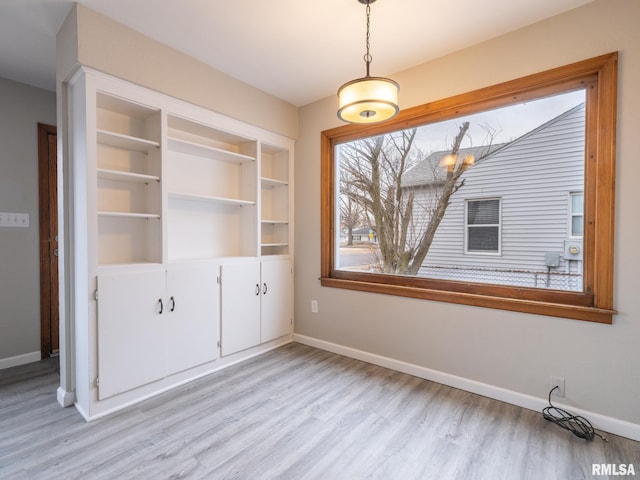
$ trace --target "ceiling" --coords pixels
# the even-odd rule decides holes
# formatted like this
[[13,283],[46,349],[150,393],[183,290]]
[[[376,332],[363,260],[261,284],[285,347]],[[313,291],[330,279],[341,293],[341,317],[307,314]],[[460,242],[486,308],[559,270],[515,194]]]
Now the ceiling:
[[[163,43],[173,47],[227,74],[297,106],[301,106],[333,94],[342,83],[364,75],[365,7],[356,0],[319,0],[315,2],[291,0],[79,0],[82,4]],[[381,0],[371,5],[371,75],[386,76],[588,3],[594,0]],[[0,76],[50,90],[55,90],[55,35],[74,3],[66,0],[0,0]]]

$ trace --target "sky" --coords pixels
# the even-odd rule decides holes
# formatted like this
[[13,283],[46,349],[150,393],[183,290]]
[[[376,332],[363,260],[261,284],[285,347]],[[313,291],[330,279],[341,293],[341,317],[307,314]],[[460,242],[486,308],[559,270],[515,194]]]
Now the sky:
[[[530,131],[585,101],[585,90],[579,90],[509,106],[419,127],[416,138],[416,145],[428,153],[450,149],[462,123],[466,120],[470,122],[468,137],[463,141],[462,148],[466,147],[505,143],[515,139]],[[488,126],[496,131],[495,137],[491,140],[487,138],[487,132],[483,125]]]

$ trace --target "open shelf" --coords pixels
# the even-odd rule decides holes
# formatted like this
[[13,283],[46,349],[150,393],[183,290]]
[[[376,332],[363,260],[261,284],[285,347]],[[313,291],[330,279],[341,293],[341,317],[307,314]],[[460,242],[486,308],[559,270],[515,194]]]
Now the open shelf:
[[262,219],[261,222],[262,224],[275,225],[285,225],[289,223],[287,220],[280,220],[266,219]]
[[241,164],[245,162],[255,161],[255,157],[248,155],[211,146],[201,144],[191,141],[175,138],[168,138],[168,146],[170,150],[197,156],[205,157],[215,160],[233,163],[237,163]]
[[290,173],[289,150],[276,145],[272,145],[268,143],[260,143],[260,185],[261,213],[260,226],[261,234],[260,239],[261,255],[265,256],[289,254],[290,233],[289,222],[289,204],[290,200],[289,177]]
[[122,97],[98,91],[96,95],[96,188],[98,235],[98,266],[158,263],[162,261],[161,181],[160,142],[160,110]]
[[208,259],[239,256],[256,256],[258,251],[256,225],[256,203],[252,202],[193,194],[169,193],[168,198],[167,223],[168,261],[195,259]]
[[288,185],[288,182],[283,180],[276,179],[267,177],[262,177],[261,180],[261,185],[264,187],[269,187],[273,188],[280,187],[284,187]]
[[169,115],[167,121],[168,149],[228,162],[241,163],[255,160],[257,156],[257,143],[255,139],[233,133],[198,122],[174,115]]
[[141,183],[158,182],[160,181],[160,177],[153,175],[135,173],[124,171],[99,168],[97,170],[98,178],[119,181],[127,181],[135,183]]
[[213,203],[235,206],[251,206],[256,204],[256,202],[252,201],[237,199],[205,195],[186,193],[173,192],[169,192],[169,196],[172,198],[191,201],[195,201]]
[[159,109],[149,107],[121,97],[97,91],[96,102],[97,110],[96,114],[98,143],[102,143],[122,148],[145,152],[159,147],[160,135],[160,114]]
[[97,139],[98,143],[111,146],[145,153],[154,148],[159,148],[159,142],[154,141],[110,131],[99,129],[97,131]]
[[102,217],[117,217],[124,218],[159,219],[161,215],[157,214],[145,213],[127,212],[107,211],[98,211],[97,214]]
[[154,263],[162,262],[161,239],[161,226],[160,215],[113,212],[98,212],[98,262],[99,266],[112,265],[122,265]]

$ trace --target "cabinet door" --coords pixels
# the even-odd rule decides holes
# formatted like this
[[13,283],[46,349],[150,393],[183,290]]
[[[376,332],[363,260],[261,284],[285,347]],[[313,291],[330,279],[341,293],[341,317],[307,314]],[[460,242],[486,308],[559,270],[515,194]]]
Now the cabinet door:
[[167,348],[167,375],[215,360],[218,356],[219,322],[219,286],[217,282],[218,266],[212,263],[203,265],[181,265],[171,266],[167,272],[166,316]]
[[98,275],[98,375],[99,379],[98,396],[100,400],[162,378],[165,372],[165,333],[161,309],[166,311],[167,306],[164,302],[165,284],[165,270],[160,269],[151,271],[104,274]]
[[222,355],[228,355],[260,344],[260,265],[257,261],[248,263],[226,264],[222,266],[221,311],[221,333]]
[[262,315],[261,342],[266,342],[290,333],[292,326],[292,310],[291,306],[292,292],[292,281],[291,264],[290,260],[279,260],[275,261],[264,261],[262,264],[262,307],[261,305]]

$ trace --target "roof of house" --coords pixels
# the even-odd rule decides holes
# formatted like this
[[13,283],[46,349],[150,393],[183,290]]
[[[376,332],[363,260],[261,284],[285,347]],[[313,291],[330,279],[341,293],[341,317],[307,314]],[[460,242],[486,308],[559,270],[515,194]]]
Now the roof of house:
[[[443,182],[446,177],[446,170],[441,167],[440,163],[443,158],[451,154],[451,150],[433,152],[423,160],[410,169],[403,175],[402,182],[402,187],[408,187],[425,185]],[[499,149],[509,144],[503,142],[502,144],[486,145],[459,149],[458,155],[464,157],[468,155],[473,155],[476,163],[482,160]]]
[[[451,153],[450,151],[440,151],[432,153],[405,173],[402,180],[402,187],[413,187],[442,183],[446,177],[446,170],[440,167],[440,162],[443,158]],[[563,118],[586,106],[583,102],[517,138],[510,142],[498,144],[459,149],[458,155],[465,157],[470,154],[475,157],[475,164],[482,162],[502,150],[557,122]]]

